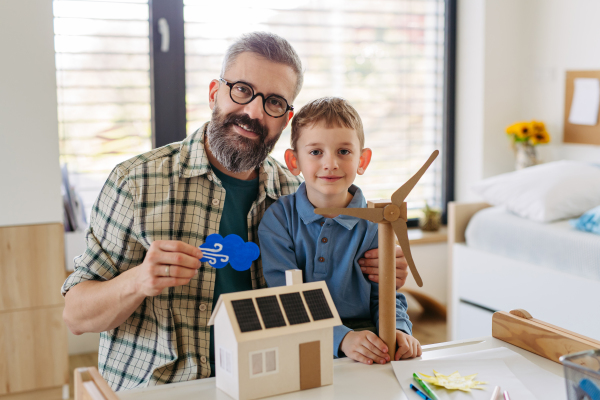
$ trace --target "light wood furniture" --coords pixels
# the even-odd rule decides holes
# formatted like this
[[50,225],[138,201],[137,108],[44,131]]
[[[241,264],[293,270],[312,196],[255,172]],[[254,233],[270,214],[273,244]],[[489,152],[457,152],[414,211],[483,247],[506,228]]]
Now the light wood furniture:
[[43,389],[50,392],[61,391],[69,380],[67,334],[62,318],[64,303],[60,288],[64,280],[64,232],[62,224],[50,224],[4,227],[0,228],[0,397]]
[[493,312],[500,310],[509,310],[522,307],[543,320],[559,326],[565,326],[600,341],[600,320],[591,317],[596,306],[600,301],[600,281],[583,277],[569,272],[545,267],[534,262],[517,259],[505,254],[499,254],[471,247],[465,241],[465,231],[470,220],[477,212],[491,206],[485,203],[449,203],[448,247],[450,267],[448,281],[448,336],[450,340],[465,339],[470,335],[479,336],[489,335]]
[[74,372],[75,394],[74,400],[118,400],[117,395],[112,390],[95,367],[88,367],[86,368],[77,368]]

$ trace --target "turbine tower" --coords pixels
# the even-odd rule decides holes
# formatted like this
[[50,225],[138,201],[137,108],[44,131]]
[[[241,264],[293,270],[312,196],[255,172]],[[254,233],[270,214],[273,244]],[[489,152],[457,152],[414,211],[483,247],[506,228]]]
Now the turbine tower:
[[396,347],[396,323],[395,248],[395,239],[396,237],[403,251],[411,272],[418,286],[422,287],[423,283],[414,263],[410,249],[407,226],[407,203],[404,201],[420,179],[439,154],[439,150],[435,150],[423,166],[411,178],[392,194],[391,201],[381,200],[368,202],[368,208],[315,208],[314,213],[321,215],[348,215],[378,223],[379,269],[379,335],[388,347],[388,353],[393,361]]

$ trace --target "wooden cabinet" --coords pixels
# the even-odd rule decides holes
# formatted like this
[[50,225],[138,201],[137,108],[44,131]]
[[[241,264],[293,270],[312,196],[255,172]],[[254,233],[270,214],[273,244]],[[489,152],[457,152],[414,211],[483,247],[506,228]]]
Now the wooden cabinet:
[[69,382],[67,332],[62,317],[64,302],[60,289],[64,279],[64,233],[61,223],[10,227],[0,227],[0,396],[56,387],[61,387]]

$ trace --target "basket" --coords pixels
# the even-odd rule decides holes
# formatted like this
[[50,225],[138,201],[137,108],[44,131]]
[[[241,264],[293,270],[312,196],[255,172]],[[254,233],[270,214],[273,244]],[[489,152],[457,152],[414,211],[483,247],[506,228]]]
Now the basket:
[[559,357],[564,367],[565,380],[568,400],[600,400],[600,350],[589,350]]

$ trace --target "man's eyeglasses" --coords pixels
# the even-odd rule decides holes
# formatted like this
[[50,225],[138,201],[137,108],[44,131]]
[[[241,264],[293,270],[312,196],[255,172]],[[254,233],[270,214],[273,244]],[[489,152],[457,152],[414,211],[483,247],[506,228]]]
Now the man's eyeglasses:
[[225,83],[230,89],[230,96],[233,102],[243,105],[247,104],[253,101],[256,97],[260,96],[263,100],[263,107],[266,113],[270,116],[276,118],[282,117],[289,110],[293,110],[293,106],[288,105],[287,101],[282,97],[275,95],[273,95],[266,97],[261,93],[254,93],[254,89],[249,84],[239,81],[232,84],[223,78],[219,78],[219,80]]

